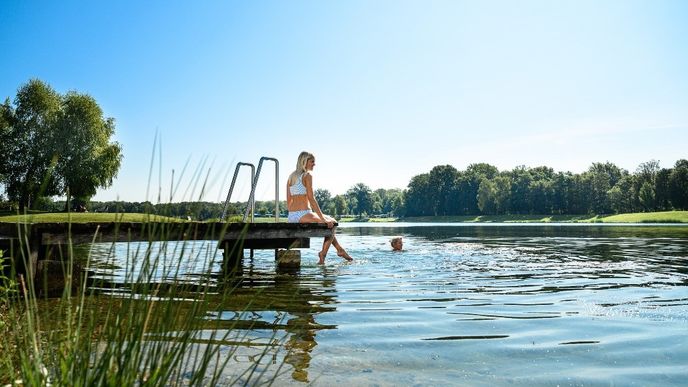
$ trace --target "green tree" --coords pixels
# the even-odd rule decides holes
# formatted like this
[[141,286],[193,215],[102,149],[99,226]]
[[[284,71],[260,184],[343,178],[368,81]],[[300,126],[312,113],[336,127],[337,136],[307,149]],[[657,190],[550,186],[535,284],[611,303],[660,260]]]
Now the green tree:
[[478,190],[483,179],[492,180],[498,173],[498,169],[490,164],[484,163],[474,163],[469,165],[464,173],[458,173],[454,184],[456,192],[452,195],[452,205],[457,199],[461,206],[449,212],[447,215],[469,214],[476,214],[480,213],[478,202]]
[[314,196],[316,200],[321,208],[321,209],[327,213],[326,209],[331,206],[331,199],[332,201],[331,193],[326,189],[316,189],[314,193]]
[[597,214],[610,213],[612,209],[607,196],[607,192],[620,180],[625,172],[610,161],[605,163],[593,163],[586,173],[588,178],[590,197],[590,211]]
[[378,215],[382,213],[383,204],[382,199],[379,194],[378,191],[380,190],[376,190],[371,193],[371,212],[372,214],[376,214]]
[[432,210],[432,215],[451,215],[451,209],[453,206],[454,198],[452,194],[458,174],[457,169],[449,165],[443,165],[441,166],[436,166],[430,171],[428,180],[430,196],[426,199],[431,202]]
[[346,197],[342,195],[338,195],[333,198],[335,212],[334,210],[335,215],[340,216],[346,214],[348,206],[347,203]]
[[688,210],[688,160],[682,159],[677,161],[669,176],[669,193],[670,201],[674,209],[684,210]]
[[54,145],[56,141],[53,129],[61,107],[61,96],[49,86],[38,80],[33,79],[26,84],[20,87],[14,101],[14,108],[8,104],[3,105],[3,138],[0,144],[0,152],[3,156],[0,166],[0,171],[9,199],[18,203],[20,208],[31,208],[33,201],[40,196],[52,196],[60,193],[57,179],[55,178],[54,169],[56,161],[54,156],[55,152]]
[[[655,189],[657,176],[660,170],[659,161],[655,160],[651,160],[641,164],[636,168],[636,173],[638,192],[638,198],[642,207],[647,211],[655,210],[657,204],[656,201]],[[644,197],[642,191],[646,182],[650,185],[652,194],[649,196],[649,189],[645,190]],[[647,200],[651,200],[651,202],[647,202]]]
[[487,178],[483,178],[480,182],[477,195],[477,199],[478,207],[483,214],[494,214],[496,210],[496,191],[495,184]]
[[569,212],[568,194],[571,186],[572,174],[569,172],[565,173],[559,172],[555,174],[552,180],[553,187],[552,204],[552,214],[564,214]]
[[405,216],[405,204],[403,200],[404,196],[403,192],[399,191],[398,195],[394,195],[390,200],[390,214],[398,217]]
[[656,176],[655,185],[655,195],[657,210],[662,210],[662,211],[671,209],[670,196],[670,177],[672,169],[661,168],[658,172]]
[[632,212],[634,209],[634,192],[633,188],[635,185],[635,177],[627,174],[623,177],[607,192],[608,200],[612,208],[615,213],[621,213]]
[[102,110],[97,103],[91,96],[74,92],[69,92],[64,96],[61,110],[55,126],[55,133],[59,139],[56,145],[56,173],[63,188],[62,193],[66,194],[68,204],[71,195],[81,202],[89,200],[96,192],[97,188],[105,188],[110,186],[120,167],[122,158],[121,147],[118,143],[110,141],[115,129],[114,118],[104,118]]
[[359,183],[347,191],[347,196],[356,200],[355,204],[354,213],[359,216],[366,214],[372,213],[372,207],[373,203],[372,198],[372,192],[370,188],[366,185],[362,183]]
[[495,205],[497,214],[505,214],[509,213],[510,209],[511,182],[508,175],[499,175],[493,180],[494,186]]
[[381,190],[375,191],[380,194],[384,191],[382,210],[383,213],[388,215],[399,215],[401,211],[401,207],[403,206],[403,194],[402,190],[398,189],[389,189],[387,190]]
[[648,181],[642,183],[639,193],[640,202],[643,207],[645,211],[651,211],[654,209],[655,201],[655,193],[653,185]]
[[510,196],[511,200],[510,207],[513,213],[520,214],[526,214],[531,212],[530,185],[532,177],[528,168],[524,166],[518,166],[509,173],[509,175],[511,182],[511,189]]
[[0,166],[0,176],[10,199],[17,202],[21,208],[32,208],[35,200],[42,196],[64,195],[77,197],[85,201],[95,194],[97,188],[109,186],[118,171],[121,161],[121,147],[116,143],[109,142],[114,132],[114,119],[103,117],[102,111],[92,97],[74,92],[62,96],[40,80],[33,79],[18,89],[13,108],[7,101],[2,107],[0,151],[4,156]]
[[425,216],[434,215],[435,205],[429,201],[430,196],[429,173],[413,176],[404,195],[405,211],[406,216]]
[[552,214],[552,204],[553,188],[551,180],[543,179],[539,180],[534,180],[529,183],[529,197],[531,201],[530,207],[532,213],[539,214]]

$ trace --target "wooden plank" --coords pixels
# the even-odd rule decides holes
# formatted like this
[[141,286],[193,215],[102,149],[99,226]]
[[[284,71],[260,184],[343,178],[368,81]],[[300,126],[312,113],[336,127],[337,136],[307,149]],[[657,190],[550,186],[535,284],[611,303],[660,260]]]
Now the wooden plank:
[[[236,240],[279,239],[321,237],[331,236],[334,231],[323,224],[260,223],[205,223],[201,222],[163,223],[150,222],[146,223],[125,223],[104,222],[100,223],[44,223],[27,225],[27,231],[33,235],[40,235],[41,243],[45,245],[74,243],[79,244],[97,242],[157,241],[170,240]],[[16,235],[18,228],[15,224],[14,229],[3,228],[4,232]]]
[[234,240],[230,240],[226,239],[221,241],[218,248],[228,248],[232,249],[236,245],[237,245],[244,249],[277,249],[306,248],[310,247],[310,238],[275,238],[271,239],[256,239]]

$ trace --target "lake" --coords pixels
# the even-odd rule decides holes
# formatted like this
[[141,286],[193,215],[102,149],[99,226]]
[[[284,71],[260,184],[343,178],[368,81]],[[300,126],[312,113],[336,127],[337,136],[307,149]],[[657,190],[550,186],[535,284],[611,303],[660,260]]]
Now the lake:
[[[276,270],[273,251],[256,251],[253,259],[246,257],[241,277],[227,280],[218,275],[219,261],[206,268],[205,263],[222,258],[214,242],[194,242],[185,244],[186,260],[179,274],[189,283],[211,277],[219,290],[233,292],[218,309],[208,310],[207,316],[235,323],[231,336],[246,343],[227,353],[231,358],[223,373],[228,378],[237,378],[240,370],[255,361],[277,385],[544,385],[685,385],[688,380],[688,226],[653,225],[595,225],[348,223],[339,226],[337,237],[356,261],[347,264],[331,250],[324,267],[316,264],[322,238],[311,239],[311,249],[302,249],[302,267],[294,273]],[[94,244],[91,271],[112,286],[102,294],[120,293],[126,277],[139,269],[130,259],[137,248],[145,249],[145,244]],[[394,236],[404,237],[404,252],[392,252],[388,241]],[[181,247],[159,244],[155,248],[171,256],[179,255]],[[152,280],[165,280],[165,262]],[[198,336],[210,334],[201,329]]]

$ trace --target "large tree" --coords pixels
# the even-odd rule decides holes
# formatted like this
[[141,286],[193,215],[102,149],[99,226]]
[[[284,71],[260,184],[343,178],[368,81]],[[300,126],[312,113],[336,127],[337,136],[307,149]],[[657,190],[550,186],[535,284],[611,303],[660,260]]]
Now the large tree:
[[669,176],[669,194],[671,203],[674,209],[688,210],[688,160],[684,159],[681,159],[676,162],[674,167]]
[[114,133],[115,124],[113,118],[104,118],[102,110],[91,96],[71,92],[64,96],[62,106],[55,129],[58,139],[56,153],[57,157],[56,172],[62,182],[63,190],[68,199],[72,196],[82,201],[86,201],[95,194],[97,188],[110,186],[121,164],[121,146],[117,143],[111,143],[110,139]]
[[372,197],[372,190],[368,186],[363,183],[358,183],[347,191],[347,195],[353,203],[355,201],[354,213],[359,216],[372,213],[373,198]]
[[120,166],[122,156],[120,144],[110,141],[115,127],[113,118],[104,118],[102,110],[91,96],[70,92],[63,96],[56,92],[48,84],[33,78],[19,89],[13,107],[8,103],[2,106],[1,137],[0,150],[4,156],[0,164],[0,177],[5,185],[9,199],[17,202],[21,208],[31,208],[36,199],[42,196],[64,195],[68,197],[73,196],[86,200],[95,194],[97,188],[110,186]]
[[2,142],[0,144],[0,152],[3,156],[0,165],[0,170],[7,193],[9,199],[18,203],[20,208],[31,207],[34,201],[41,196],[52,196],[60,193],[58,182],[54,175],[55,159],[55,135],[53,131],[61,105],[61,96],[49,86],[38,80],[32,80],[20,87],[14,100],[14,106],[6,105],[3,108],[5,119]]

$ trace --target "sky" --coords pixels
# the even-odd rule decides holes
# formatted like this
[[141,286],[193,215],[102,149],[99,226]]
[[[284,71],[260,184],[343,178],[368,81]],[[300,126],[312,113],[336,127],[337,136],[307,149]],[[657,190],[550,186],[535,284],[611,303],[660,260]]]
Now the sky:
[[[340,195],[359,182],[373,189],[406,188],[411,178],[446,163],[464,171],[470,164],[484,162],[506,171],[518,166],[548,166],[557,171],[583,172],[594,162],[611,162],[632,172],[639,164],[654,159],[667,169],[688,153],[688,2],[659,0],[495,1],[376,0],[362,1],[32,1],[4,0],[0,12],[0,97],[14,99],[18,88],[34,77],[42,80],[61,93],[73,90],[93,96],[107,116],[116,119],[115,140],[123,146],[123,163],[111,187],[99,190],[93,200],[157,201],[224,201],[238,161],[257,165],[262,156],[279,159],[280,195],[284,201],[286,179],[302,150],[315,153],[314,186]],[[274,200],[275,164],[265,162],[256,191],[258,200]],[[250,187],[249,168],[241,168],[231,201],[247,200]]]

